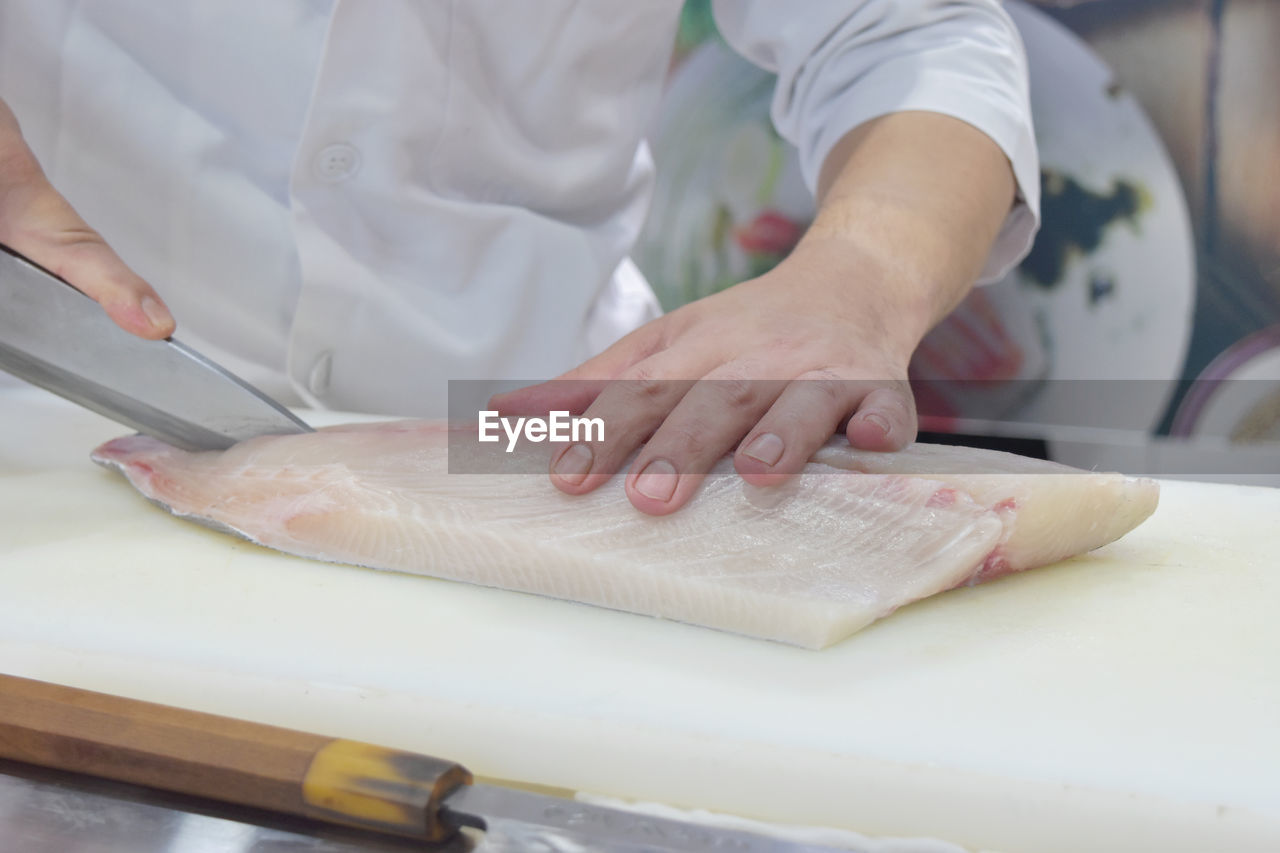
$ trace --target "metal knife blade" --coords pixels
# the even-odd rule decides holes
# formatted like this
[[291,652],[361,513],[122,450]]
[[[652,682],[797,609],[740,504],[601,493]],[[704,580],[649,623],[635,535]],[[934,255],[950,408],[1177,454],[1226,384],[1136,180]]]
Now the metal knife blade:
[[470,827],[486,831],[483,850],[506,851],[540,850],[557,853],[594,850],[612,853],[838,853],[838,849],[767,836],[741,830],[721,828],[651,816],[504,787],[477,783],[460,786],[443,799],[440,815],[443,821],[456,827]]
[[207,809],[209,804],[133,786],[0,761],[0,835],[17,850],[57,850],[63,853],[269,853],[286,849],[316,853],[399,853],[428,849],[444,853],[524,853],[535,850],[559,853],[588,850],[627,853],[666,851],[737,851],[741,853],[837,853],[834,848],[808,846],[720,829],[709,829],[564,801],[556,805],[541,805],[551,798],[487,786],[467,786],[469,802],[492,813],[519,810],[518,798],[529,798],[526,810],[540,822],[539,826],[514,817],[487,817],[484,836],[479,839],[457,836],[444,843],[429,844],[333,827],[319,827],[245,809]]
[[312,428],[279,404],[228,371],[174,339],[143,340],[117,327],[98,304],[53,274],[0,245],[0,368],[120,423],[186,450],[224,449],[241,440],[266,434],[310,432]]

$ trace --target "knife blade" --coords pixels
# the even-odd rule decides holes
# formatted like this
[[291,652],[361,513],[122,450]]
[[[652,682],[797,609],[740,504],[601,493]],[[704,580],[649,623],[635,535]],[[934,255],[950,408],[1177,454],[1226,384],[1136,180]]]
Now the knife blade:
[[611,853],[834,853],[839,849],[849,853],[847,848],[834,848],[767,836],[752,832],[708,826],[636,813],[493,785],[474,783],[457,788],[442,800],[441,821],[456,827],[471,827],[485,831],[486,848],[505,850],[580,851],[599,850]]
[[447,841],[464,827],[483,830],[495,849],[598,850],[613,853],[835,853],[836,848],[780,839],[742,830],[715,828],[575,801],[569,797],[474,781],[470,772],[455,762],[387,747],[317,735],[7,675],[0,675],[0,759],[85,774],[175,793],[429,842]]
[[120,423],[186,450],[222,450],[241,440],[264,434],[310,432],[309,426],[278,403],[227,370],[174,339],[144,340],[121,330],[94,301],[58,277],[4,246],[0,246],[0,368]]

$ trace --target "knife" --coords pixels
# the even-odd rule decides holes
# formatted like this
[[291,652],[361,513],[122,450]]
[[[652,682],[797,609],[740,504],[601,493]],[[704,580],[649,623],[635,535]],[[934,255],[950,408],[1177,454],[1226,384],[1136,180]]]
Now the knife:
[[120,423],[186,450],[222,450],[241,440],[264,434],[310,432],[310,427],[279,404],[228,371],[176,340],[144,340],[120,329],[94,301],[52,273],[7,248],[0,245],[0,368]]
[[463,826],[478,829],[510,846],[503,849],[594,850],[623,853],[835,853],[836,848],[784,840],[740,830],[715,828],[577,802],[564,796],[475,782],[469,770],[451,761],[370,744],[327,737],[7,675],[0,675],[0,759],[70,771],[202,798],[428,842],[447,841]]

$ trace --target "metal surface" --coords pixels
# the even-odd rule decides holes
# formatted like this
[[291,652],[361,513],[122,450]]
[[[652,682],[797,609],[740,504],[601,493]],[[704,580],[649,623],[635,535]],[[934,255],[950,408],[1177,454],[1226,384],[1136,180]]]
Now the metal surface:
[[464,831],[448,843],[435,845],[366,833],[15,762],[0,760],[0,850],[4,853],[403,853],[428,850],[434,853],[583,853],[837,853],[837,848],[780,840],[736,830],[706,827],[483,784],[465,786],[449,796],[446,814]]
[[176,340],[143,340],[117,327],[97,303],[53,275],[0,246],[0,368],[121,423],[176,446],[191,450],[223,449],[255,435],[306,432],[311,428],[269,397]]
[[465,853],[473,848],[473,839],[464,836],[446,845],[429,846],[284,818],[280,816],[198,801],[148,789],[0,760],[0,850],[4,853],[403,853],[430,849],[434,853]]
[[462,787],[446,797],[441,816],[455,825],[485,829],[484,851],[539,851],[543,853],[569,853],[573,851],[606,851],[610,853],[836,853],[837,848],[800,843],[737,830],[716,828],[644,815],[497,786],[477,784]]

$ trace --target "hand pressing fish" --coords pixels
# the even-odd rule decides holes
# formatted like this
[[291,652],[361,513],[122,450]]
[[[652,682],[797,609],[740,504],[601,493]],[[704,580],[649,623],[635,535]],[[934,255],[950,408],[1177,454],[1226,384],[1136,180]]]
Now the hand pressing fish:
[[679,513],[658,518],[635,511],[624,493],[622,476],[586,496],[568,496],[551,487],[543,474],[449,474],[447,425],[437,422],[410,421],[335,427],[308,434],[254,438],[221,452],[188,453],[142,435],[116,439],[94,451],[95,462],[121,470],[142,494],[173,512],[281,551],[315,559],[434,576],[600,605],[815,648],[835,643],[905,604],[953,588],[1054,562],[1114,541],[1153,513],[1159,492],[1154,481],[1094,473],[993,451],[917,444],[897,453],[856,452],[840,437],[818,452],[801,475],[782,486],[763,488],[744,483],[727,457],[707,476],[697,499]]

